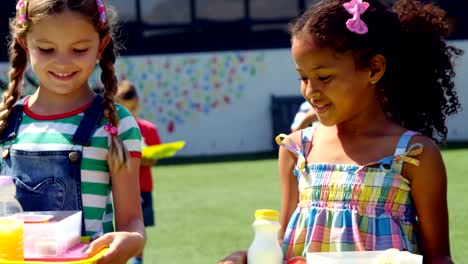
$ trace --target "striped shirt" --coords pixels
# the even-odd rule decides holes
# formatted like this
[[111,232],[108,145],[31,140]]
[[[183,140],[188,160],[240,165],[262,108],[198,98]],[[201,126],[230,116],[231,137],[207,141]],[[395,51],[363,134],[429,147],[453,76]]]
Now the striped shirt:
[[[69,138],[74,134],[80,122],[84,116],[84,112],[89,104],[71,112],[52,116],[42,116],[32,113],[27,106],[28,97],[25,99],[23,117],[17,136],[11,145],[11,149],[30,151],[68,151],[73,149],[82,151],[83,157],[81,165],[81,186],[86,235],[91,235],[101,232],[105,233],[113,231],[113,214],[111,196],[111,187],[109,169],[107,159],[110,142],[108,132],[104,130],[104,125],[109,122],[103,117],[98,127],[92,136],[90,146],[74,145]],[[141,136],[136,119],[123,107],[117,105],[117,114],[120,120],[118,128],[119,136],[127,148],[132,157],[141,157]]]

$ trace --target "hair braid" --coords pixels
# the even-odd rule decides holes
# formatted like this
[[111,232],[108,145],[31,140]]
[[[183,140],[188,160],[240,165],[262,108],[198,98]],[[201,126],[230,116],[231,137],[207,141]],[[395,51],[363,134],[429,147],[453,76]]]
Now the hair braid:
[[[114,64],[116,60],[116,57],[114,49],[114,43],[112,37],[104,50],[99,64],[102,70],[101,79],[104,86],[104,90],[103,94],[104,98],[104,115],[111,125],[118,127],[119,121],[115,104],[114,99],[117,92],[117,79],[114,72]],[[110,167],[118,170],[126,166],[129,160],[129,155],[128,151],[120,138],[117,134],[116,136],[111,136],[111,142],[109,150],[109,155],[108,162]]]
[[20,84],[23,78],[23,74],[26,68],[27,64],[27,54],[16,38],[14,40],[10,42],[9,49],[11,69],[9,72],[9,82],[7,90],[3,93],[2,98],[2,102],[0,105],[0,132],[2,132],[6,126],[7,119],[15,102],[20,98],[20,91],[19,93]]

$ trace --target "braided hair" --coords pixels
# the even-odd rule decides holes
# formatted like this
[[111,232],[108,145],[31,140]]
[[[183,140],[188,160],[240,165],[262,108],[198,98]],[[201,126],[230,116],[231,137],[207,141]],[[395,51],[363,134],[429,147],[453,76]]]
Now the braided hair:
[[[28,59],[26,50],[20,45],[19,38],[25,38],[31,25],[38,22],[41,19],[47,16],[57,14],[68,10],[82,15],[89,20],[96,30],[101,40],[110,35],[110,41],[103,51],[99,63],[102,71],[101,78],[104,89],[103,94],[104,100],[103,104],[105,117],[108,121],[110,125],[117,127],[119,123],[119,120],[114,102],[114,98],[117,91],[117,80],[114,70],[114,64],[116,60],[116,50],[118,46],[114,38],[114,33],[116,17],[111,7],[107,6],[104,12],[97,0],[28,0],[30,1],[19,0],[27,4],[22,13],[26,16],[22,18],[18,15],[10,21],[9,59],[11,67],[9,74],[9,84],[2,97],[2,102],[0,105],[0,133],[4,130],[9,115],[15,102],[21,97],[20,91],[20,87],[27,64]],[[128,151],[118,135],[110,135],[111,139],[108,158],[109,165],[111,169],[121,169],[127,165],[130,157]],[[106,19],[102,20],[104,14]]]

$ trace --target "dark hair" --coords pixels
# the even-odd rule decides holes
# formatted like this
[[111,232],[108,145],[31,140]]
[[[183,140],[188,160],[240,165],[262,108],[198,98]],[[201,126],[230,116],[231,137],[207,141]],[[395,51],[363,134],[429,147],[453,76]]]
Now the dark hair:
[[116,94],[116,97],[118,101],[121,100],[130,100],[136,98],[138,98],[138,94],[136,88],[133,84],[133,83],[127,80],[123,80],[118,83],[118,90]]
[[461,107],[454,86],[453,79],[455,75],[453,61],[454,57],[462,54],[462,50],[446,45],[445,38],[448,33],[448,26],[445,20],[445,12],[432,4],[424,4],[414,0],[401,0],[395,3],[391,10],[376,0],[369,1],[370,7],[360,16],[368,27],[368,33],[362,35],[351,32],[346,26],[346,21],[352,17],[342,5],[348,1],[339,0],[326,0],[316,4],[290,24],[289,29],[292,37],[300,37],[304,34],[311,36],[318,45],[331,48],[340,53],[351,51],[354,56],[357,67],[363,68],[368,67],[370,60],[378,53],[386,58],[386,72],[376,85],[378,94],[382,98],[381,103],[382,109],[389,118],[407,129],[419,132],[438,141],[445,141],[447,134],[445,122],[447,116],[457,113]]
[[[100,14],[96,0],[29,0],[26,9],[26,24],[19,24],[18,15],[10,21],[9,57],[11,66],[9,73],[9,81],[8,89],[4,92],[2,97],[3,101],[0,107],[0,133],[5,127],[7,118],[14,104],[21,96],[19,91],[19,87],[25,70],[27,65],[27,54],[19,42],[19,38],[24,38],[27,34],[31,26],[39,21],[43,18],[48,16],[61,13],[68,10],[79,14],[88,19],[95,28],[101,40],[109,34],[110,40],[103,52],[99,64],[102,70],[101,79],[104,87],[103,91],[104,101],[104,115],[113,126],[118,126],[119,121],[114,101],[114,98],[117,91],[117,79],[114,72],[114,65],[116,58],[116,50],[117,46],[114,37],[116,17],[112,7],[106,4],[106,13],[107,19],[104,24],[100,24]],[[122,142],[118,137],[112,136],[109,152],[109,164],[112,169],[114,167],[119,168],[125,165],[129,159],[129,154]]]

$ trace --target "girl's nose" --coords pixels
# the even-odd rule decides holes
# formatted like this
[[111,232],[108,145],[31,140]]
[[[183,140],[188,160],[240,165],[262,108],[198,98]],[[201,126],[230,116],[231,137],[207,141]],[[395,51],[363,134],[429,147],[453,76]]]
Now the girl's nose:
[[60,54],[56,56],[55,63],[58,65],[63,66],[70,65],[72,61],[71,57],[65,54]]
[[306,83],[305,95],[307,98],[311,98],[316,97],[316,95],[320,92],[321,88],[320,89],[320,84],[316,82],[311,81],[313,80],[308,80],[307,85]]

